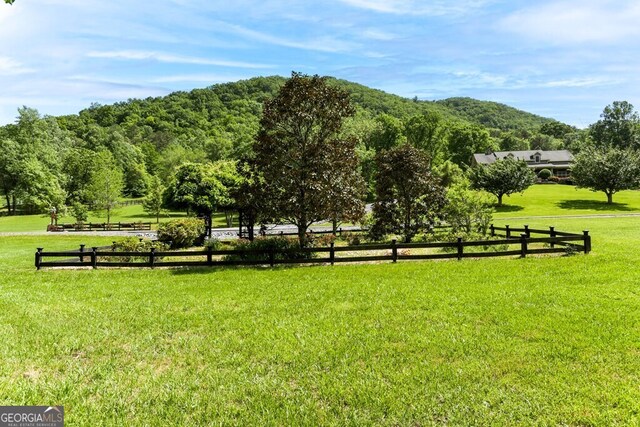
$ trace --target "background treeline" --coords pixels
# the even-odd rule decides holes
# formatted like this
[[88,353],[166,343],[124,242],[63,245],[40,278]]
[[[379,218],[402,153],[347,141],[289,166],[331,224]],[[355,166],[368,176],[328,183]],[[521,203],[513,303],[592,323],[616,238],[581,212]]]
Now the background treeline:
[[[203,163],[239,159],[250,155],[251,145],[258,131],[263,102],[275,96],[286,80],[282,77],[261,77],[185,92],[176,92],[164,97],[131,100],[110,105],[94,104],[75,115],[42,118],[35,109],[21,108],[15,123],[0,128],[0,191],[10,212],[38,212],[54,206],[69,205],[75,202],[90,204],[96,199],[96,177],[100,169],[117,169],[122,173],[123,196],[142,197],[150,191],[154,176],[169,186],[178,167],[186,163]],[[406,140],[430,153],[433,168],[469,165],[472,153],[494,150],[579,148],[587,138],[585,133],[570,126],[500,104],[464,98],[455,98],[433,102],[404,98],[343,80],[329,79],[330,83],[349,92],[357,113],[346,124],[344,132],[356,136],[362,171],[370,190],[373,186],[373,160],[377,151]]]

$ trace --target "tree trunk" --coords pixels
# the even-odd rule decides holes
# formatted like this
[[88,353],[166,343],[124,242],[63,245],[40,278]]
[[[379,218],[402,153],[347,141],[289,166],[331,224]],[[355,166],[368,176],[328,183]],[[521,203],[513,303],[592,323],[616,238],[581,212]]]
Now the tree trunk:
[[158,225],[159,221],[160,211],[157,211],[156,222]]
[[499,194],[501,195],[498,195],[498,205],[496,206],[502,206],[502,204],[503,194]]
[[9,194],[5,194],[7,206],[7,211],[8,215],[11,215],[11,200]]
[[16,213],[16,199],[15,195],[12,195],[12,213],[10,214],[15,215]]
[[337,219],[334,215],[334,217],[332,220],[332,233],[335,237],[337,234],[337,230],[338,224]]
[[607,196],[607,202],[608,204],[612,204],[613,202],[613,192],[605,192]]
[[107,207],[107,224],[110,224],[110,211],[111,211],[110,207]]
[[298,228],[298,236],[300,248],[304,248],[306,245],[306,227],[299,225]]

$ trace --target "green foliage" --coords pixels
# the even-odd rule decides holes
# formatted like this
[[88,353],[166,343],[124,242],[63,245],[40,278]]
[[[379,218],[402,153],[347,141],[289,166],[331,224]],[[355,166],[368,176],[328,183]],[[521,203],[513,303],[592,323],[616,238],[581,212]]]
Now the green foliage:
[[[163,242],[153,241],[146,239],[141,239],[134,237],[128,237],[123,239],[116,241],[112,248],[116,252],[143,252],[147,254],[144,256],[123,256],[109,257],[107,261],[116,262],[149,262],[149,253],[152,247],[158,251],[169,250],[169,246]],[[162,257],[156,257],[157,262],[158,261],[162,260]]]
[[498,199],[498,206],[502,206],[502,199],[504,195],[508,195],[519,192],[522,192],[535,183],[536,176],[534,172],[529,169],[524,161],[517,160],[508,157],[486,166],[479,165],[472,170],[470,177],[473,189],[484,190],[495,195]]
[[567,135],[575,132],[578,130],[574,127],[554,120],[543,123],[539,130],[541,134],[547,135],[559,139],[563,139]]
[[182,208],[195,213],[209,216],[222,204],[227,202],[228,198],[228,190],[218,178],[214,166],[210,164],[185,163],[176,170],[174,179],[170,184],[165,191],[164,196],[165,205],[176,208]]
[[71,216],[75,219],[76,224],[80,225],[87,221],[89,212],[87,206],[77,201],[72,204],[70,211]]
[[548,169],[544,168],[546,169],[543,169],[538,172],[538,178],[539,178],[543,180],[547,180],[552,176],[552,172]]
[[308,252],[300,251],[299,240],[283,237],[258,237],[252,241],[244,240],[237,241],[234,245],[234,250],[241,251],[257,251],[258,253],[235,254],[225,256],[225,260],[235,261],[244,260],[258,260],[269,261],[269,252],[273,252],[275,260],[294,260],[307,259],[311,258],[314,254]]
[[156,222],[159,223],[160,214],[162,213],[164,201],[164,193],[166,189],[159,177],[153,176],[150,180],[147,194],[143,201],[143,207],[145,212],[156,217]]
[[614,146],[600,148],[589,147],[580,152],[576,157],[571,172],[572,177],[577,186],[603,192],[607,195],[607,203],[613,203],[613,195],[622,190],[639,188],[640,184],[640,155],[637,151],[630,149],[621,149]]
[[477,233],[481,235],[485,235],[493,219],[493,212],[492,203],[488,194],[471,190],[465,185],[458,184],[451,187],[447,190],[447,203],[444,209],[444,220],[451,225],[453,232],[458,234],[463,233],[467,235],[471,233]]
[[489,150],[495,150],[496,148],[487,130],[478,125],[458,124],[449,128],[448,143],[448,151],[450,155],[450,159],[455,163],[459,165],[470,165],[474,153],[483,153]]
[[102,151],[96,154],[94,166],[91,176],[91,182],[87,192],[94,211],[101,213],[106,211],[107,223],[110,223],[112,211],[117,207],[119,200],[122,195],[122,191],[124,183],[122,171],[116,165],[112,155],[109,151]]
[[513,130],[523,130],[534,131],[540,128],[543,124],[551,122],[554,120],[545,118],[529,113],[524,112],[503,104],[493,102],[481,101],[470,98],[450,98],[435,102],[446,107],[452,112],[452,114],[467,121],[491,128],[499,129],[504,131]]
[[379,152],[376,158],[377,169],[376,184],[376,200],[373,206],[373,224],[370,230],[371,237],[378,240],[389,233],[402,235],[405,242],[410,242],[415,235],[431,228],[440,214],[445,202],[444,189],[432,175],[429,166],[429,161],[425,153],[407,144]]
[[590,134],[597,146],[604,147],[609,146],[623,149],[627,148],[640,149],[640,118],[638,114],[634,109],[633,105],[625,101],[616,101],[605,108],[599,121],[591,125],[589,130]]
[[215,238],[210,238],[205,242],[204,247],[213,251],[221,250],[222,249],[224,245],[219,239]]
[[158,240],[163,242],[170,243],[172,248],[181,248],[193,246],[204,233],[204,222],[202,219],[194,218],[186,218],[182,219],[177,219],[162,223],[158,227]]
[[362,200],[364,191],[361,177],[358,171],[358,159],[355,151],[356,139],[342,136],[341,132],[344,119],[353,115],[355,111],[346,92],[328,85],[326,78],[315,76],[311,77],[294,73],[274,98],[265,102],[260,131],[253,147],[254,157],[251,163],[256,174],[261,177],[261,193],[266,195],[262,207],[265,217],[277,221],[283,219],[297,226],[300,246],[304,246],[306,229],[313,223],[324,219],[343,220],[357,220],[363,214],[364,208]]

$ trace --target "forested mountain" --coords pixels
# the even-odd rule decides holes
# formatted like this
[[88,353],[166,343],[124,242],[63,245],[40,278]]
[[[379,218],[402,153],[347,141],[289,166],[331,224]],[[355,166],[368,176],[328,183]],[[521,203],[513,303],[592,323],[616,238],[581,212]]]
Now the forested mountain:
[[[238,159],[251,154],[251,145],[258,131],[263,101],[274,97],[287,79],[273,76],[215,85],[186,92],[176,92],[163,97],[130,100],[109,105],[94,104],[77,114],[57,117],[41,117],[36,110],[21,108],[16,123],[0,128],[0,192],[10,210],[19,205],[30,210],[40,210],[64,202],[90,202],[92,198],[90,182],[99,162],[109,161],[123,173],[124,195],[138,197],[146,194],[151,176],[157,176],[165,183],[170,182],[179,166],[187,162],[200,163]],[[436,102],[405,98],[343,80],[329,79],[329,83],[349,92],[357,113],[347,121],[344,132],[357,138],[362,172],[370,183],[372,159],[377,151],[406,140],[427,151],[435,168],[448,161],[463,166],[469,163],[472,153],[492,149],[558,148],[568,146],[577,139],[577,129],[500,104],[463,98],[454,98]]]
[[546,118],[530,113],[499,103],[487,101],[482,101],[466,97],[455,97],[437,101],[435,103],[446,108],[452,114],[456,117],[491,128],[498,129],[505,131],[521,131],[536,132],[540,127],[546,123],[553,122],[553,119]]

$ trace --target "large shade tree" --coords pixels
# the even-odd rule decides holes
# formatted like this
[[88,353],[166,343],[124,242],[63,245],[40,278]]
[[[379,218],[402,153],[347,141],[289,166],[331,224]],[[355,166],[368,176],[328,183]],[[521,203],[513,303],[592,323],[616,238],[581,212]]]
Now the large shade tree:
[[403,144],[392,149],[380,151],[376,157],[377,172],[376,177],[376,200],[373,206],[373,224],[370,232],[375,239],[391,233],[402,235],[405,242],[409,242],[417,233],[429,231],[440,215],[445,204],[445,189],[430,172],[430,160],[424,152],[408,144]]
[[498,200],[498,206],[502,206],[503,196],[515,193],[522,192],[535,183],[536,177],[535,173],[530,169],[524,161],[508,157],[507,158],[498,160],[489,165],[479,165],[472,170],[470,176],[472,188],[480,190],[484,190],[496,196]]
[[589,132],[596,145],[601,147],[606,146],[611,146],[621,148],[632,148],[636,149],[640,148],[640,118],[638,114],[634,109],[633,105],[625,101],[615,101],[604,109],[600,120],[590,126]]
[[573,179],[578,187],[588,188],[594,191],[601,191],[605,193],[609,204],[613,203],[613,195],[621,190],[634,189],[640,187],[640,156],[637,151],[628,148],[624,149],[612,147],[605,148],[587,147],[575,157],[571,173]]
[[338,217],[343,220],[356,220],[363,212],[361,197],[362,179],[357,167],[356,140],[340,134],[344,119],[353,115],[355,111],[350,102],[348,93],[329,84],[325,77],[304,75],[295,72],[280,90],[277,96],[265,102],[260,130],[253,147],[254,157],[253,164],[267,189],[261,189],[267,196],[263,207],[265,217],[275,221],[284,220],[297,226],[300,245],[304,247],[307,228],[314,222]]

